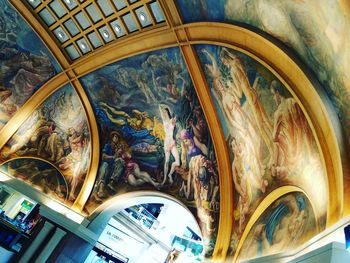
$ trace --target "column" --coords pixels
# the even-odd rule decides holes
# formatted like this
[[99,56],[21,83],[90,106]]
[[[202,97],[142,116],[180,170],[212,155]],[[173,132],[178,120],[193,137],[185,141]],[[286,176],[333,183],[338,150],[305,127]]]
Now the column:
[[19,261],[19,263],[24,263],[29,262],[29,261],[33,255],[37,250],[49,233],[53,228],[54,227],[51,223],[46,221],[44,224],[44,225],[34,240],[22,256]]
[[55,231],[54,235],[51,238],[38,257],[35,261],[35,263],[39,263],[46,262],[58,244],[61,240],[66,234],[67,233],[63,230],[59,228],[56,228]]

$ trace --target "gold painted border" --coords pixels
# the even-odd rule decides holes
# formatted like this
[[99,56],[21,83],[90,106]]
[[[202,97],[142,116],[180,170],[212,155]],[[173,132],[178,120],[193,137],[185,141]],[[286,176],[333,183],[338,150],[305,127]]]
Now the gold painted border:
[[308,199],[310,203],[315,216],[316,224],[316,231],[319,232],[318,218],[318,214],[313,205],[309,197],[305,192],[305,191],[298,187],[294,186],[283,186],[276,189],[266,196],[256,209],[254,213],[249,220],[244,230],[240,240],[233,258],[232,262],[236,262],[241,250],[244,243],[249,233],[254,225],[262,215],[268,208],[270,206],[277,200],[285,195],[292,193],[296,193],[299,192],[304,194]]
[[206,81],[205,77],[193,46],[188,45],[180,47],[189,72],[203,111],[206,118],[214,146],[215,150],[218,167],[220,190],[220,215],[216,243],[213,254],[213,260],[224,260],[226,256],[229,247],[233,222],[233,187],[231,163],[227,146],[223,132],[221,128],[221,124]]
[[98,129],[97,123],[94,112],[87,95],[81,84],[79,80],[75,79],[71,83],[80,98],[80,101],[86,115],[89,130],[90,134],[90,143],[91,147],[90,152],[90,164],[82,187],[72,207],[72,208],[80,213],[82,213],[84,206],[88,199],[93,188],[97,174],[99,166],[100,149],[100,145]]
[[[119,42],[121,51],[117,45],[111,45],[86,57],[86,59],[71,65],[64,64],[65,72],[69,78],[76,79],[105,65],[133,55],[168,47],[198,44],[214,44],[227,46],[232,48],[241,49],[262,61],[286,81],[292,89],[308,114],[308,120],[312,122],[325,162],[329,182],[330,202],[328,209],[328,226],[338,220],[342,214],[343,206],[343,167],[341,162],[344,155],[340,150],[343,146],[339,135],[334,130],[332,124],[338,121],[328,117],[333,110],[333,106],[325,103],[314,89],[313,85],[294,61],[284,52],[270,41],[252,31],[236,26],[220,23],[197,23],[181,25],[181,17],[167,15],[167,19],[172,18],[172,25],[168,28],[160,28],[153,31],[146,32],[127,39],[123,42]],[[39,28],[35,22],[35,17],[26,17],[26,9],[22,6],[19,11],[35,29]],[[44,41],[51,50],[57,48],[48,34],[43,33],[46,41]],[[160,0],[161,7],[170,6],[170,12],[174,11],[174,1]],[[57,54],[53,52],[56,58],[61,56],[57,50]],[[18,1],[11,0],[16,7]],[[0,143],[4,141],[0,133]],[[115,48],[120,51],[115,52]]]

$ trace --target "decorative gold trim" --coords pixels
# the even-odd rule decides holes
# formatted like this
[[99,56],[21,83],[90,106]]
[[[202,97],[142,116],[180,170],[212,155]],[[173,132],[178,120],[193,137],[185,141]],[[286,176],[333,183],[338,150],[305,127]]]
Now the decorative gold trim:
[[294,186],[283,186],[276,189],[266,196],[256,209],[254,213],[249,220],[243,232],[243,233],[239,242],[235,253],[232,262],[236,262],[241,250],[244,243],[249,233],[254,225],[257,221],[268,208],[271,205],[278,199],[283,196],[290,193],[300,192],[304,194],[308,199],[312,207],[315,216],[317,232],[319,232],[318,219],[318,215],[315,209],[314,208],[312,203],[305,191],[298,187]]
[[[165,11],[168,22],[169,28],[159,28],[126,38],[88,55],[70,66],[62,52],[34,16],[29,13],[22,2],[11,0],[12,4],[16,7],[43,39],[65,70],[64,74],[73,80],[101,67],[108,64],[130,56],[163,48],[178,46],[187,46],[186,50],[191,44],[215,44],[237,49],[245,52],[262,63],[288,84],[304,110],[313,130],[322,154],[327,172],[329,187],[329,201],[327,220],[327,226],[331,225],[339,219],[343,211],[343,173],[342,158],[345,166],[347,160],[342,151],[341,135],[337,133],[332,125],[337,126],[337,120],[330,117],[333,110],[333,106],[324,101],[317,92],[313,84],[295,62],[279,47],[263,37],[247,29],[222,23],[207,22],[182,25],[180,17],[174,14],[174,2],[165,0],[159,2]],[[0,147],[3,146],[20,125],[30,114],[21,108],[5,127],[0,135]],[[25,109],[32,112],[35,104],[31,98],[31,105],[27,101]],[[48,94],[49,90],[41,89],[40,93]],[[52,86],[52,90],[60,88]],[[204,112],[209,112],[204,106]]]
[[214,251],[212,256],[213,260],[224,260],[226,256],[229,247],[233,222],[233,191],[231,165],[227,146],[222,129],[217,127],[221,127],[221,124],[204,75],[196,54],[192,46],[189,45],[180,47],[189,72],[205,115],[213,142],[216,154],[219,175],[220,187],[220,213],[217,238]]
[[69,79],[67,77],[65,73],[60,73],[49,80],[31,97],[28,100],[15,114],[2,129],[0,135],[0,149],[2,149],[10,138],[13,136],[20,126],[24,123],[26,119],[28,119],[38,106],[40,106],[48,97],[65,84],[69,83]]
[[97,174],[99,166],[100,145],[99,138],[98,128],[96,119],[94,113],[93,109],[90,103],[87,95],[81,84],[78,80],[73,80],[72,84],[81,100],[83,108],[85,109],[87,119],[91,138],[91,144],[90,165],[82,187],[72,207],[75,211],[82,212],[85,204],[93,188]]

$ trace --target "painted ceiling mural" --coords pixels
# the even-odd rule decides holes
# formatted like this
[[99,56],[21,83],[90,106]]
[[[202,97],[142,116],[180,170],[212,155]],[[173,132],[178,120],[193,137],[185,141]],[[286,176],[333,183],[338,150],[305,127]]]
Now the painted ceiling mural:
[[338,112],[341,121],[348,135],[350,134],[350,70],[350,19],[350,2],[346,0],[338,0],[334,1],[324,0],[292,1],[286,0],[279,1],[271,0],[176,0],[185,22],[211,21],[244,23],[258,28],[279,39],[288,46],[292,47],[302,60],[313,71],[328,94]]
[[19,159],[10,160],[2,165],[0,167],[0,171],[4,172],[4,173],[21,180],[29,184],[43,193],[47,195],[51,198],[57,199],[63,203],[66,203],[68,196],[69,189],[68,184],[65,178],[54,166],[49,163],[42,160],[30,158],[17,158]]
[[328,197],[327,186],[327,179],[313,134],[304,114],[295,100],[279,80],[261,64],[240,52],[223,47],[211,45],[196,45],[196,50],[206,76],[214,102],[220,117],[231,158],[233,179],[236,195],[234,199],[234,218],[235,226],[232,237],[231,252],[234,251],[249,219],[259,204],[272,190],[285,185],[295,185],[307,190],[310,197],[320,216],[319,220],[321,228],[325,227]]
[[317,234],[317,221],[315,214],[309,201],[305,195],[301,193],[290,193],[280,198],[273,203],[269,207],[254,224],[249,233],[245,241],[239,254],[238,261],[274,254],[293,249],[298,247]]
[[[91,146],[89,129],[85,113],[79,98],[72,86],[66,85],[52,95],[40,106],[33,113],[20,127],[11,139],[7,143],[0,153],[2,161],[20,157],[36,157],[44,160],[55,166],[63,175],[69,188],[61,191],[69,191],[68,199],[64,202],[68,205],[72,205],[80,190],[90,165]],[[29,164],[34,166],[36,164]]]
[[27,100],[50,78],[60,71],[60,68],[47,49],[38,37],[34,32],[6,0],[0,0],[0,130],[8,121]]
[[214,245],[218,223],[219,205],[219,186],[215,154],[205,118],[185,65],[178,47],[145,54],[129,58],[105,67],[81,79],[82,83],[90,98],[98,120],[102,150],[98,175],[93,192],[84,208],[90,213],[104,201],[114,196],[130,191],[151,189],[165,192],[174,196],[185,203],[196,217],[200,225],[206,245],[206,254],[211,255]]

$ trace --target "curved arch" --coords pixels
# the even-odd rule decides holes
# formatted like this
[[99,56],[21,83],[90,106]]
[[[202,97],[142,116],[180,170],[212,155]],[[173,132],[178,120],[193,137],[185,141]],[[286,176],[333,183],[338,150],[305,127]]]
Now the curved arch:
[[286,86],[290,88],[291,93],[295,96],[303,110],[313,130],[324,161],[324,166],[327,171],[329,191],[329,199],[330,199],[327,218],[327,224],[330,225],[336,222],[341,216],[343,212],[343,169],[347,165],[344,147],[345,145],[340,129],[340,124],[335,112],[334,108],[324,91],[310,74],[306,75],[299,61],[277,44],[266,38],[248,29],[233,25],[218,23],[212,23],[203,22],[185,25],[189,38],[190,44],[202,44],[206,43],[220,45],[238,50],[252,57],[257,60],[273,72]]
[[[343,172],[348,164],[345,154],[345,145],[341,135],[339,122],[330,101],[321,89],[316,90],[318,85],[311,80],[310,76],[305,75],[299,64],[279,46],[264,37],[244,28],[226,24],[225,23],[194,23],[171,28],[162,29],[142,34],[119,43],[122,47],[115,52],[116,45],[112,45],[108,48],[87,56],[85,60],[75,64],[67,65],[66,72],[68,78],[75,79],[75,74],[79,77],[108,63],[133,55],[148,51],[171,46],[180,46],[201,43],[211,43],[243,50],[270,68],[289,84],[303,106],[303,110],[307,112],[308,120],[312,125],[321,150],[327,171],[330,195],[327,224],[330,225],[339,219],[342,213],[344,203]],[[3,132],[0,136],[0,146],[3,141]],[[7,128],[10,133],[13,129],[9,124]],[[17,119],[24,120],[29,114]],[[221,176],[227,176],[227,173],[220,173]],[[90,192],[87,189],[81,192]],[[16,120],[10,123],[16,124]]]
[[[87,228],[96,234],[100,235],[111,217],[120,211],[124,209],[134,205],[138,205],[148,203],[158,203],[160,202],[164,204],[176,204],[180,206],[188,212],[193,218],[193,220],[197,222],[193,215],[184,204],[179,201],[175,198],[167,194],[155,191],[136,191],[123,194],[112,198],[95,209],[95,211],[87,218],[90,222]],[[200,230],[199,225],[198,228]]]
[[[18,157],[7,160],[4,162],[0,164],[0,170],[5,165],[17,160],[25,160],[23,159],[39,161],[47,164],[55,169],[57,173],[61,176],[61,178],[64,182],[65,186],[67,190],[67,195],[66,193],[65,201],[67,200],[68,196],[69,187],[67,182],[65,178],[58,168],[55,165],[48,161],[44,159],[37,157],[33,157],[29,156],[31,157]],[[8,172],[6,175],[15,179],[16,180],[22,181],[28,184],[25,180],[22,180],[18,179],[13,175]],[[34,186],[33,188],[35,188]],[[57,201],[59,201],[58,199]]]
[[31,114],[51,95],[66,84],[69,83],[69,79],[67,77],[64,73],[60,73],[45,83],[41,88],[40,92],[36,92],[15,114],[7,123],[2,129],[0,135],[0,149],[2,149],[10,138],[13,136],[18,129]]
[[236,252],[235,253],[233,258],[233,262],[237,262],[236,261],[239,255],[243,245],[249,233],[254,225],[271,204],[281,197],[287,194],[297,192],[302,193],[307,197],[311,204],[315,216],[317,232],[319,231],[319,229],[317,212],[314,208],[313,204],[309,198],[305,191],[298,187],[294,186],[283,186],[279,188],[278,188],[270,193],[259,205],[249,220],[244,230],[240,240],[239,241]]

